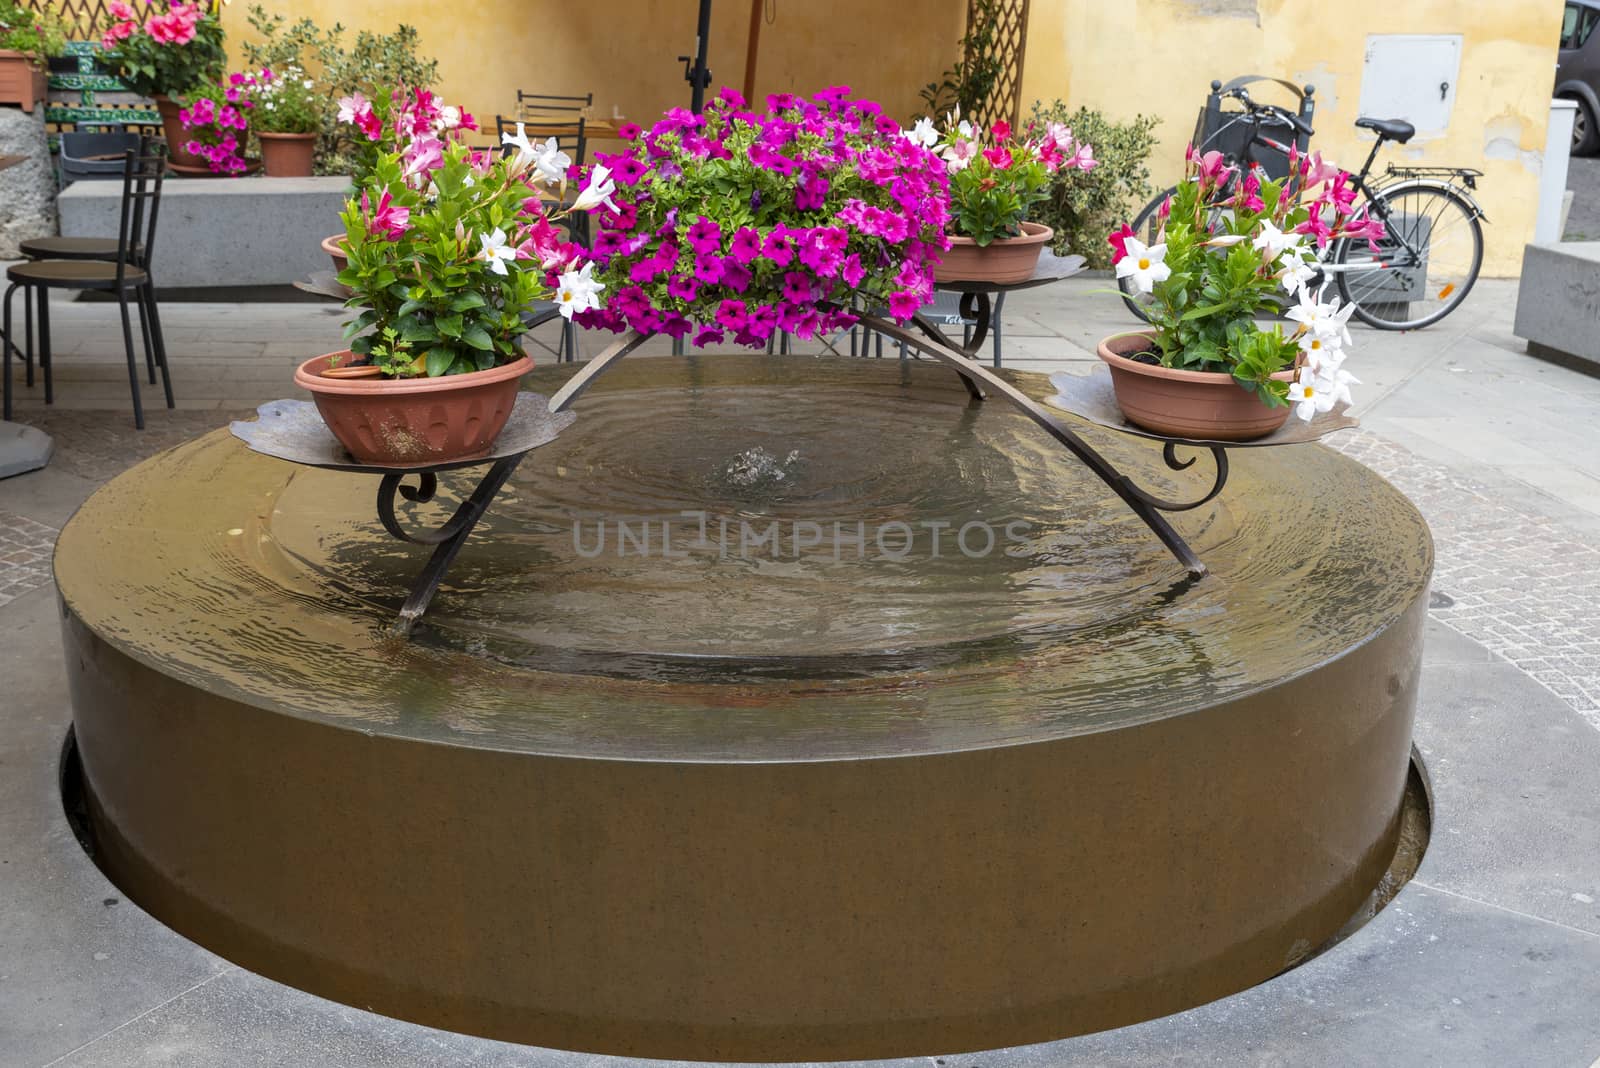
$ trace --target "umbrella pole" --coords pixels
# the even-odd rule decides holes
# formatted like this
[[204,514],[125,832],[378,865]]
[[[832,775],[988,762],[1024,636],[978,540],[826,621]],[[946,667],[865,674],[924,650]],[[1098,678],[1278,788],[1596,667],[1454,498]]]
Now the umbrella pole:
[[765,0],[751,0],[751,10],[743,88],[743,95],[748,105],[753,106],[755,81],[761,25],[763,18]]
[[692,87],[691,100],[691,111],[698,114],[703,108],[706,90],[711,82],[711,74],[706,64],[711,13],[711,0],[699,0],[695,65],[689,73],[689,78]]

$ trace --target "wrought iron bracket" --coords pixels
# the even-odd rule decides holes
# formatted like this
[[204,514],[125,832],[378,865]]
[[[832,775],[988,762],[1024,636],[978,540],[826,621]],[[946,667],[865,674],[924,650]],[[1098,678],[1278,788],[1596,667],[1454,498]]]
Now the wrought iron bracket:
[[[437,469],[422,469],[389,472],[382,477],[377,495],[378,516],[386,531],[399,540],[436,547],[427,564],[414,582],[391,630],[398,636],[408,635],[435,595],[448,569],[496,495],[526,454],[522,452],[495,460],[472,493],[459,504],[450,518],[432,530],[411,531],[402,526],[396,513],[396,495],[408,502],[423,503],[432,500],[438,489]],[[407,484],[406,479],[416,477],[417,485]]]

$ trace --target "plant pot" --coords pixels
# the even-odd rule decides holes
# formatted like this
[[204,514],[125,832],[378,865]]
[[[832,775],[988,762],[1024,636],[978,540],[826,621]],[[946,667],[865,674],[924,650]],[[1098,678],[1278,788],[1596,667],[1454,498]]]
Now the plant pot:
[[267,177],[310,177],[313,171],[313,158],[317,137],[317,133],[274,133],[258,132],[264,170]]
[[37,102],[45,100],[47,96],[48,84],[46,67],[21,52],[0,48],[0,105],[19,104],[24,112],[32,113]]
[[320,375],[337,358],[344,365],[353,355],[347,350],[306,360],[295,370],[295,385],[311,392],[318,410],[334,435],[358,462],[385,465],[427,465],[475,458],[487,454],[510,415],[523,377],[534,365],[527,356],[497,368],[460,375],[406,379],[364,378],[331,379]]
[[1023,236],[997,239],[986,246],[978,246],[972,238],[954,235],[950,237],[951,246],[935,269],[936,282],[966,281],[987,281],[1001,284],[1025,281],[1034,273],[1041,252],[1053,236],[1053,229],[1042,224],[1023,222]]
[[191,139],[189,132],[184,128],[178,114],[182,106],[178,102],[163,94],[157,94],[152,97],[159,113],[168,150],[168,160],[175,170],[182,168],[191,173],[203,172],[211,174],[209,162],[203,158],[187,151],[183,146]]
[[[1118,405],[1129,423],[1158,434],[1198,440],[1245,441],[1268,435],[1282,426],[1292,411],[1288,406],[1273,408],[1262,403],[1256,395],[1240,387],[1230,374],[1169,368],[1130,360],[1128,355],[1154,348],[1154,335],[1145,332],[1110,336],[1099,343],[1097,353],[1109,368]],[[1295,372],[1288,370],[1272,375],[1277,380],[1292,381]]]
[[325,237],[321,242],[321,249],[330,256],[334,266],[335,274],[343,271],[348,265],[348,260],[345,254],[344,243],[347,235],[343,232]]

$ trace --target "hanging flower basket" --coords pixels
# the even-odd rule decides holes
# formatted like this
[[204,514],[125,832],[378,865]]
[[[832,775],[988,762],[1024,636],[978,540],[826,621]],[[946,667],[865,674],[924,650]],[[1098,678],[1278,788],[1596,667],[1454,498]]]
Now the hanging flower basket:
[[836,86],[809,99],[789,94],[770,95],[763,111],[748,110],[740,95],[726,88],[698,115],[674,108],[646,132],[631,124],[620,131],[630,147],[615,155],[599,154],[592,172],[612,187],[590,249],[607,293],[604,307],[581,313],[577,321],[593,327],[690,337],[696,347],[726,342],[759,348],[779,330],[806,339],[854,324],[851,308],[886,309],[893,318],[908,320],[932,298],[933,269],[943,251],[948,196],[943,168],[928,149],[908,139],[875,102],[851,98],[849,89]]

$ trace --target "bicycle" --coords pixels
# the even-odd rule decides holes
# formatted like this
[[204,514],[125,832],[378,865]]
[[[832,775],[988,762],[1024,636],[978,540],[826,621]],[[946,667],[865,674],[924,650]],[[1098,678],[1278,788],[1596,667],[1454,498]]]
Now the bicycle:
[[[1362,117],[1354,125],[1375,132],[1377,140],[1352,185],[1365,199],[1358,205],[1383,222],[1385,233],[1374,250],[1365,239],[1340,239],[1315,252],[1317,273],[1308,283],[1317,291],[1333,276],[1342,302],[1354,305],[1354,315],[1376,329],[1397,330],[1416,329],[1437,322],[1461,304],[1477,279],[1483,257],[1482,211],[1470,194],[1482,172],[1468,168],[1387,165],[1383,176],[1370,177],[1374,162],[1386,141],[1404,144],[1416,134],[1411,123]],[[1308,138],[1314,133],[1309,124],[1285,108],[1254,102],[1241,86],[1220,94],[1240,101],[1246,110],[1211,137],[1211,142],[1241,122],[1249,129],[1241,158],[1227,157],[1233,175],[1217,190],[1215,212],[1220,213],[1247,169],[1259,165],[1254,152],[1257,147],[1288,155],[1289,146],[1262,133],[1262,127],[1284,127]],[[1148,244],[1155,244],[1160,229],[1159,208],[1178,189],[1175,185],[1154,197],[1135,218],[1131,228]],[[1130,279],[1117,280],[1125,301],[1138,318],[1148,321],[1143,305],[1153,299],[1133,291]]]

